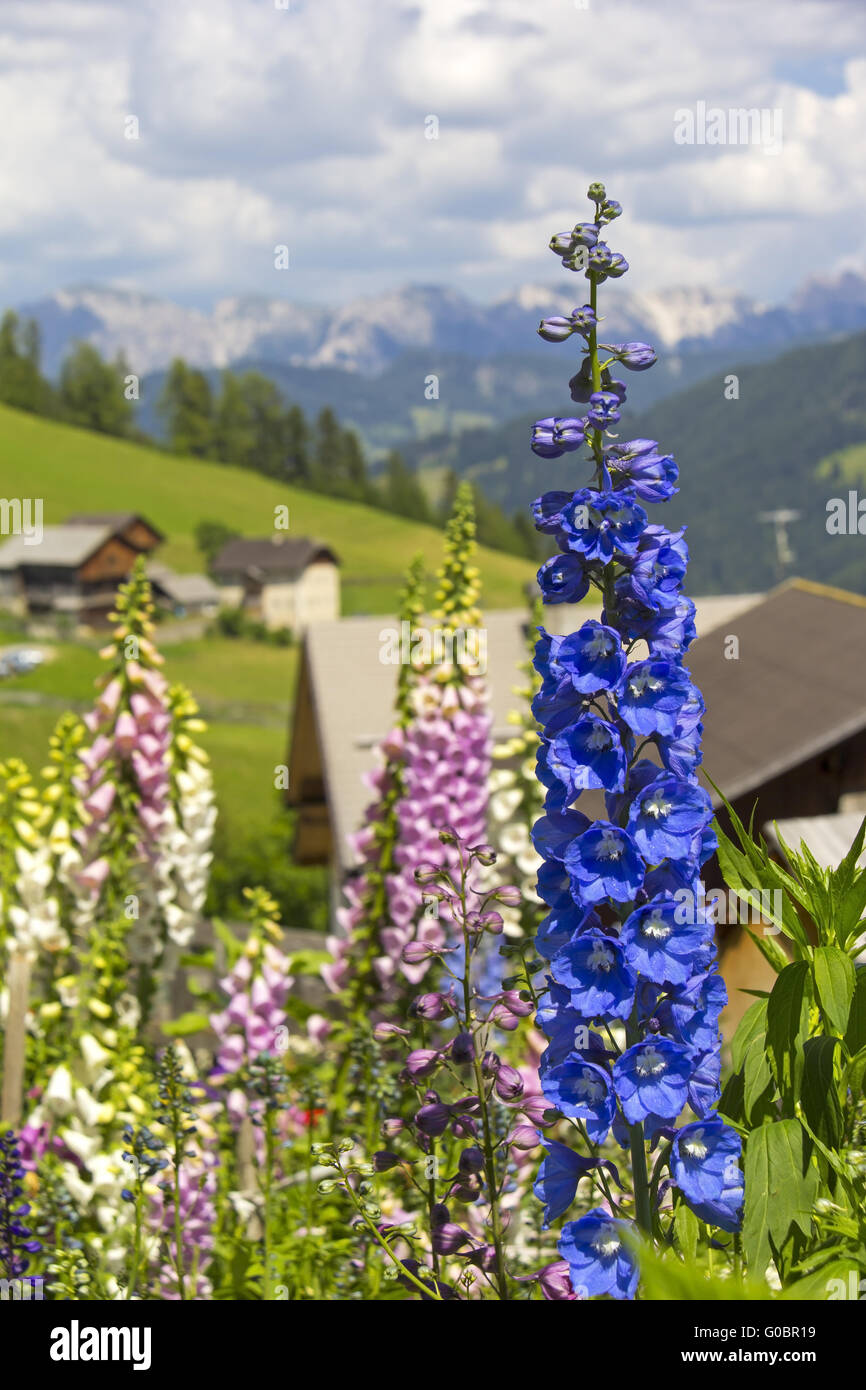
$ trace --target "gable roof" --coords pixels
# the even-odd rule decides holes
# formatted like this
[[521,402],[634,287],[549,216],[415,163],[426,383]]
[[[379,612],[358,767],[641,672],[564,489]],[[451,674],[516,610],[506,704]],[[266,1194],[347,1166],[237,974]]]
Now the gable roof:
[[336,565],[338,561],[334,552],[325,545],[307,538],[289,538],[276,531],[273,536],[261,538],[236,538],[229,541],[221,548],[210,569],[216,577],[243,574],[260,579],[297,576],[314,561],[328,561]]
[[167,566],[157,563],[149,563],[146,568],[147,576],[155,586],[174,602],[184,605],[194,603],[218,603],[220,599],[220,590],[206,575],[198,573],[188,573],[178,574]]
[[139,524],[145,526],[159,542],[165,539],[164,534],[145,517],[138,513],[132,512],[99,512],[97,513],[76,513],[66,518],[65,525],[92,525],[109,527],[116,533],[122,533],[134,525]]
[[[866,727],[866,598],[796,578],[770,593],[764,601],[740,614],[734,621],[696,639],[685,660],[706,701],[702,767],[732,801]],[[738,658],[725,658],[725,637],[731,635],[739,640]]]
[[57,525],[44,527],[41,540],[38,544],[26,544],[24,535],[10,537],[0,548],[0,570],[14,570],[20,567],[61,567],[76,568],[82,564],[115,535],[114,529],[104,525]]

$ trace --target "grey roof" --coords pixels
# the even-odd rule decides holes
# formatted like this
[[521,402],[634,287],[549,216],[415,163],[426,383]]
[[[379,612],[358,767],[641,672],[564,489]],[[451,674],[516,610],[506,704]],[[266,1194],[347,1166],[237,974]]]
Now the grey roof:
[[[350,862],[345,838],[357,829],[372,795],[361,778],[374,766],[373,750],[392,725],[396,667],[380,660],[383,630],[396,628],[395,617],[349,617],[311,626],[306,633],[303,652],[302,679],[308,680],[313,694],[317,737],[335,857],[342,868]],[[487,634],[487,680],[495,739],[503,742],[513,731],[507,716],[520,702],[513,690],[522,683],[518,666],[528,657],[525,637],[528,614],[526,609],[485,611],[483,624]],[[732,612],[758,601],[754,595],[696,601],[696,624],[700,633],[709,633]],[[568,632],[596,611],[586,605],[577,610],[558,605],[546,608],[543,620],[549,631]]]
[[271,537],[257,538],[236,538],[227,542],[219,552],[211,567],[216,576],[229,576],[237,574],[248,574],[254,577],[298,576],[313,560],[325,559],[337,564],[337,557],[328,546],[307,538],[289,538],[276,531]]
[[140,513],[131,511],[127,512],[110,512],[76,513],[66,517],[65,525],[92,525],[109,526],[116,531],[136,522],[141,522],[158,535],[162,534],[155,525]]
[[[711,635],[698,636],[685,660],[706,701],[702,767],[732,801],[766,784],[769,780],[819,754],[866,727],[866,598],[802,580],[791,580]],[[738,638],[739,657],[730,660],[725,653],[725,638],[730,635]]]
[[[863,812],[847,811],[834,814],[809,817],[796,817],[769,823],[763,827],[763,834],[770,844],[781,852],[780,837],[793,850],[798,850],[802,841],[806,844],[822,868],[837,868],[850,849],[863,819]],[[866,865],[866,848],[857,861],[861,867]]]
[[178,574],[165,565],[152,563],[146,566],[147,577],[175,602],[183,605],[216,603],[220,602],[220,590],[207,575],[196,573]]
[[25,536],[11,536],[0,548],[0,570],[14,570],[22,566],[57,566],[74,568],[86,561],[95,551],[115,534],[114,528],[103,525],[58,525],[44,527],[41,541],[37,544],[25,544]]

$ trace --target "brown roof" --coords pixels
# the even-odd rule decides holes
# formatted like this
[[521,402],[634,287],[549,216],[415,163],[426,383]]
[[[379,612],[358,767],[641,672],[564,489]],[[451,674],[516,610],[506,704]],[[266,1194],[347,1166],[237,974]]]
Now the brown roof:
[[213,574],[218,577],[236,574],[248,574],[254,577],[296,576],[314,561],[325,560],[337,564],[337,557],[328,546],[306,538],[290,538],[277,533],[270,538],[238,538],[228,541],[219,552],[211,568]]
[[[703,768],[730,801],[751,792],[769,780],[819,754],[866,727],[866,598],[803,580],[791,580],[723,627],[695,640],[685,660],[707,703],[703,742]],[[738,658],[725,656],[729,637],[738,638]]]
[[165,540],[164,535],[148,519],[137,513],[129,512],[99,512],[95,513],[77,513],[66,518],[66,525],[90,525],[110,527],[113,532],[119,532],[136,523],[144,525],[160,540]]

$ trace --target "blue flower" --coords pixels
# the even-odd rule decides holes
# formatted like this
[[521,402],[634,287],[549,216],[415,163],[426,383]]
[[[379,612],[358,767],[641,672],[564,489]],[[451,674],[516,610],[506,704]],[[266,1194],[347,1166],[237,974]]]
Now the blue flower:
[[649,862],[655,864],[666,858],[689,858],[694,839],[711,818],[712,810],[707,793],[695,783],[679,779],[670,774],[662,774],[639,791],[630,809],[628,827],[639,849]]
[[662,660],[647,660],[631,664],[627,669],[618,701],[618,713],[636,735],[646,736],[658,733],[664,736],[674,735],[681,710],[694,694],[694,688],[685,669],[674,662]]
[[571,990],[571,1005],[588,1019],[603,1017],[628,1018],[632,1010],[636,982],[634,974],[624,957],[619,941],[594,928],[582,932],[553,957],[551,964],[551,972],[555,980]]
[[554,533],[562,527],[564,509],[573,501],[574,492],[552,491],[544,494],[532,503],[533,520],[536,529],[545,533]]
[[599,1065],[574,1057],[541,1071],[542,1090],[546,1098],[566,1116],[583,1120],[590,1141],[599,1145],[607,1136],[616,1111],[616,1100],[608,1073]]
[[549,912],[538,927],[535,944],[540,954],[550,960],[583,931],[593,928],[600,928],[601,924],[595,912],[590,909],[583,911],[571,902],[570,906]]
[[599,1160],[580,1156],[567,1146],[553,1139],[541,1138],[547,1153],[540,1166],[533,1190],[537,1197],[545,1206],[543,1222],[545,1227],[562,1215],[574,1201],[580,1179],[597,1166]]
[[614,392],[592,392],[590,397],[589,408],[586,419],[588,424],[599,430],[605,430],[620,419],[619,405],[620,401],[619,395]]
[[625,784],[627,759],[616,727],[593,714],[584,716],[551,741],[548,752],[548,765],[568,789],[570,801],[586,789],[622,790]]
[[671,1146],[671,1171],[674,1181],[695,1213],[710,1224],[731,1232],[739,1229],[743,1199],[743,1182],[739,1163],[742,1142],[736,1132],[716,1116],[684,1126],[677,1133]]
[[637,1288],[639,1273],[636,1257],[623,1234],[629,1229],[626,1223],[611,1217],[601,1208],[594,1208],[580,1219],[564,1226],[558,1244],[558,1251],[568,1264],[571,1283],[578,1297],[601,1296],[607,1294],[618,1300],[633,1299]]
[[537,579],[541,593],[542,601],[547,604],[558,603],[580,603],[589,590],[590,582],[582,556],[573,553],[553,555],[537,571]]
[[694,953],[706,942],[707,928],[704,924],[682,925],[677,922],[678,905],[671,894],[664,898],[657,898],[637,908],[624,923],[619,938],[627,961],[634,972],[658,984],[684,984],[692,974]]
[[532,843],[537,853],[547,859],[564,860],[565,853],[574,837],[585,832],[591,824],[590,819],[577,809],[569,809],[556,814],[543,816],[535,822],[531,832]]
[[679,469],[670,455],[659,455],[653,452],[635,455],[617,455],[612,448],[607,453],[607,461],[617,486],[621,485],[620,480],[633,489],[634,493],[641,501],[662,502],[667,500],[678,492],[677,484]]
[[633,839],[626,831],[605,821],[598,821],[583,834],[577,837],[567,849],[564,862],[571,878],[572,894],[579,904],[600,902],[606,897],[618,902],[631,901],[640,889],[644,878],[644,864]]
[[606,560],[635,555],[639,539],[647,520],[646,511],[636,503],[627,489],[605,493],[584,489],[574,494],[571,505],[565,508],[563,515],[563,531],[569,548],[583,554],[587,560]]
[[691,1070],[690,1054],[685,1047],[661,1037],[650,1037],[627,1049],[613,1066],[614,1085],[625,1117],[629,1124],[638,1124],[651,1115],[673,1120],[680,1114],[687,1100],[688,1092],[688,1081]]
[[556,648],[555,657],[558,670],[567,675],[574,689],[584,694],[592,695],[602,690],[614,689],[618,686],[626,669],[626,657],[616,630],[595,620],[588,620],[574,633],[560,639]]

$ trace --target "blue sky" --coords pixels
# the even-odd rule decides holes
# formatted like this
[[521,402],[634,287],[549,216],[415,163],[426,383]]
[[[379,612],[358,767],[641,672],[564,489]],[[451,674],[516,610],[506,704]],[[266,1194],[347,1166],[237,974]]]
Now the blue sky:
[[[335,302],[407,283],[443,283],[489,301],[522,283],[554,280],[557,268],[545,242],[583,215],[586,183],[599,176],[628,210],[612,239],[634,268],[629,287],[653,290],[680,284],[735,289],[772,303],[811,275],[866,267],[866,164],[862,156],[866,108],[866,7],[861,0],[501,0],[289,0],[213,0],[4,0],[0,16],[0,303],[19,302],[82,281],[120,285],[206,307],[222,297],[250,293]],[[675,112],[710,107],[781,111],[782,149],[771,155],[759,145],[681,145],[674,141]],[[289,246],[289,270],[274,269],[274,246]],[[130,115],[138,120],[139,139],[126,139]],[[434,116],[439,138],[427,138]]]

